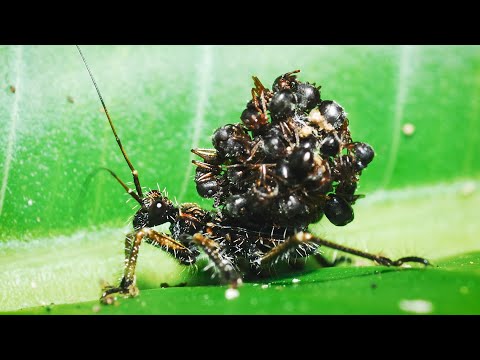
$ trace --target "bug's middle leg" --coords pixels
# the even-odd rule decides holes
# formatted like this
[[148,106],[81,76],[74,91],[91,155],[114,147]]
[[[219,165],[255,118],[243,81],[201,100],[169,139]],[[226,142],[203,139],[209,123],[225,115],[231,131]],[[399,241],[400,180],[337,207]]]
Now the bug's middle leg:
[[222,251],[221,245],[207,236],[200,233],[196,233],[192,238],[193,242],[203,248],[205,252],[218,269],[223,280],[229,284],[231,288],[235,289],[242,284],[242,276],[236,268],[232,263],[225,255]]
[[135,284],[135,272],[140,246],[143,240],[152,245],[166,251],[175,257],[182,265],[192,265],[196,260],[197,252],[191,250],[169,236],[165,234],[157,232],[149,228],[142,228],[127,235],[125,241],[125,261],[124,274],[118,287],[108,286],[105,288],[101,298],[102,302],[108,303],[108,297],[113,294],[118,293],[132,297],[138,295],[138,289]]

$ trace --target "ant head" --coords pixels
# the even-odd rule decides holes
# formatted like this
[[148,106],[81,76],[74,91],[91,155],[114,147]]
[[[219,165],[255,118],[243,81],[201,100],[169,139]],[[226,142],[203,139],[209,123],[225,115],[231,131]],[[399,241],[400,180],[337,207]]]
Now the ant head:
[[272,86],[272,91],[277,92],[284,89],[291,89],[292,91],[296,91],[297,86],[296,75],[293,75],[300,72],[300,70],[296,70],[289,72],[282,75],[276,78]]

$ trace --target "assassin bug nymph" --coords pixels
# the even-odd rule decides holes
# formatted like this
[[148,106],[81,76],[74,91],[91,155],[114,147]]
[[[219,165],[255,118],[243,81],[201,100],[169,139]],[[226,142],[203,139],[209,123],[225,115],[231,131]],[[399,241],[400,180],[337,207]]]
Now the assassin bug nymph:
[[[352,206],[361,195],[355,194],[361,173],[373,159],[374,151],[370,145],[352,140],[345,111],[336,101],[321,100],[319,86],[297,80],[298,70],[286,73],[276,78],[270,91],[255,77],[250,99],[240,117],[241,123],[223,125],[214,132],[212,138],[214,149],[191,149],[202,161],[192,160],[197,167],[195,178],[198,195],[214,200],[213,211],[206,210],[193,203],[175,204],[159,191],[153,190],[143,194],[137,171],[131,163],[116,131],[94,78],[78,45],[77,47],[94,85],[117,143],[132,173],[135,189],[131,189],[112,171],[107,169],[126,191],[140,206],[133,219],[133,231],[126,236],[124,273],[119,285],[105,288],[101,298],[105,303],[115,293],[133,297],[139,293],[135,283],[135,271],[140,245],[144,241],[169,253],[183,265],[193,265],[202,249],[228,286],[227,297],[234,297],[245,276],[259,274],[264,269],[280,261],[287,261],[313,255],[322,265],[333,266],[336,262],[330,262],[317,252],[319,245],[368,259],[385,266],[399,266],[406,262],[414,262],[429,265],[428,260],[415,256],[405,257],[395,260],[340,245],[308,233],[308,225],[317,222],[325,215],[334,225],[344,226],[354,219]],[[170,222],[170,234],[155,231],[153,227]]]

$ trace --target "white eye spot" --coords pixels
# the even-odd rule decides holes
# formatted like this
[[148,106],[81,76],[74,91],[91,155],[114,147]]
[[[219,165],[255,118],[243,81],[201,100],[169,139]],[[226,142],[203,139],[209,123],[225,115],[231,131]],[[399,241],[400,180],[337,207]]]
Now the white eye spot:
[[162,204],[161,203],[157,203],[156,206],[157,208],[161,208],[162,206]]

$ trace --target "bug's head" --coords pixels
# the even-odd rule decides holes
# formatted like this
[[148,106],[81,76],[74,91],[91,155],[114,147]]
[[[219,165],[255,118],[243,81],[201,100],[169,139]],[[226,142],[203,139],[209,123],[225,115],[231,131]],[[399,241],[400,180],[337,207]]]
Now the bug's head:
[[176,214],[178,210],[171,201],[158,190],[152,190],[145,194],[145,195],[141,201],[142,203],[142,207],[135,215],[133,223],[134,228],[151,227],[174,221]]

